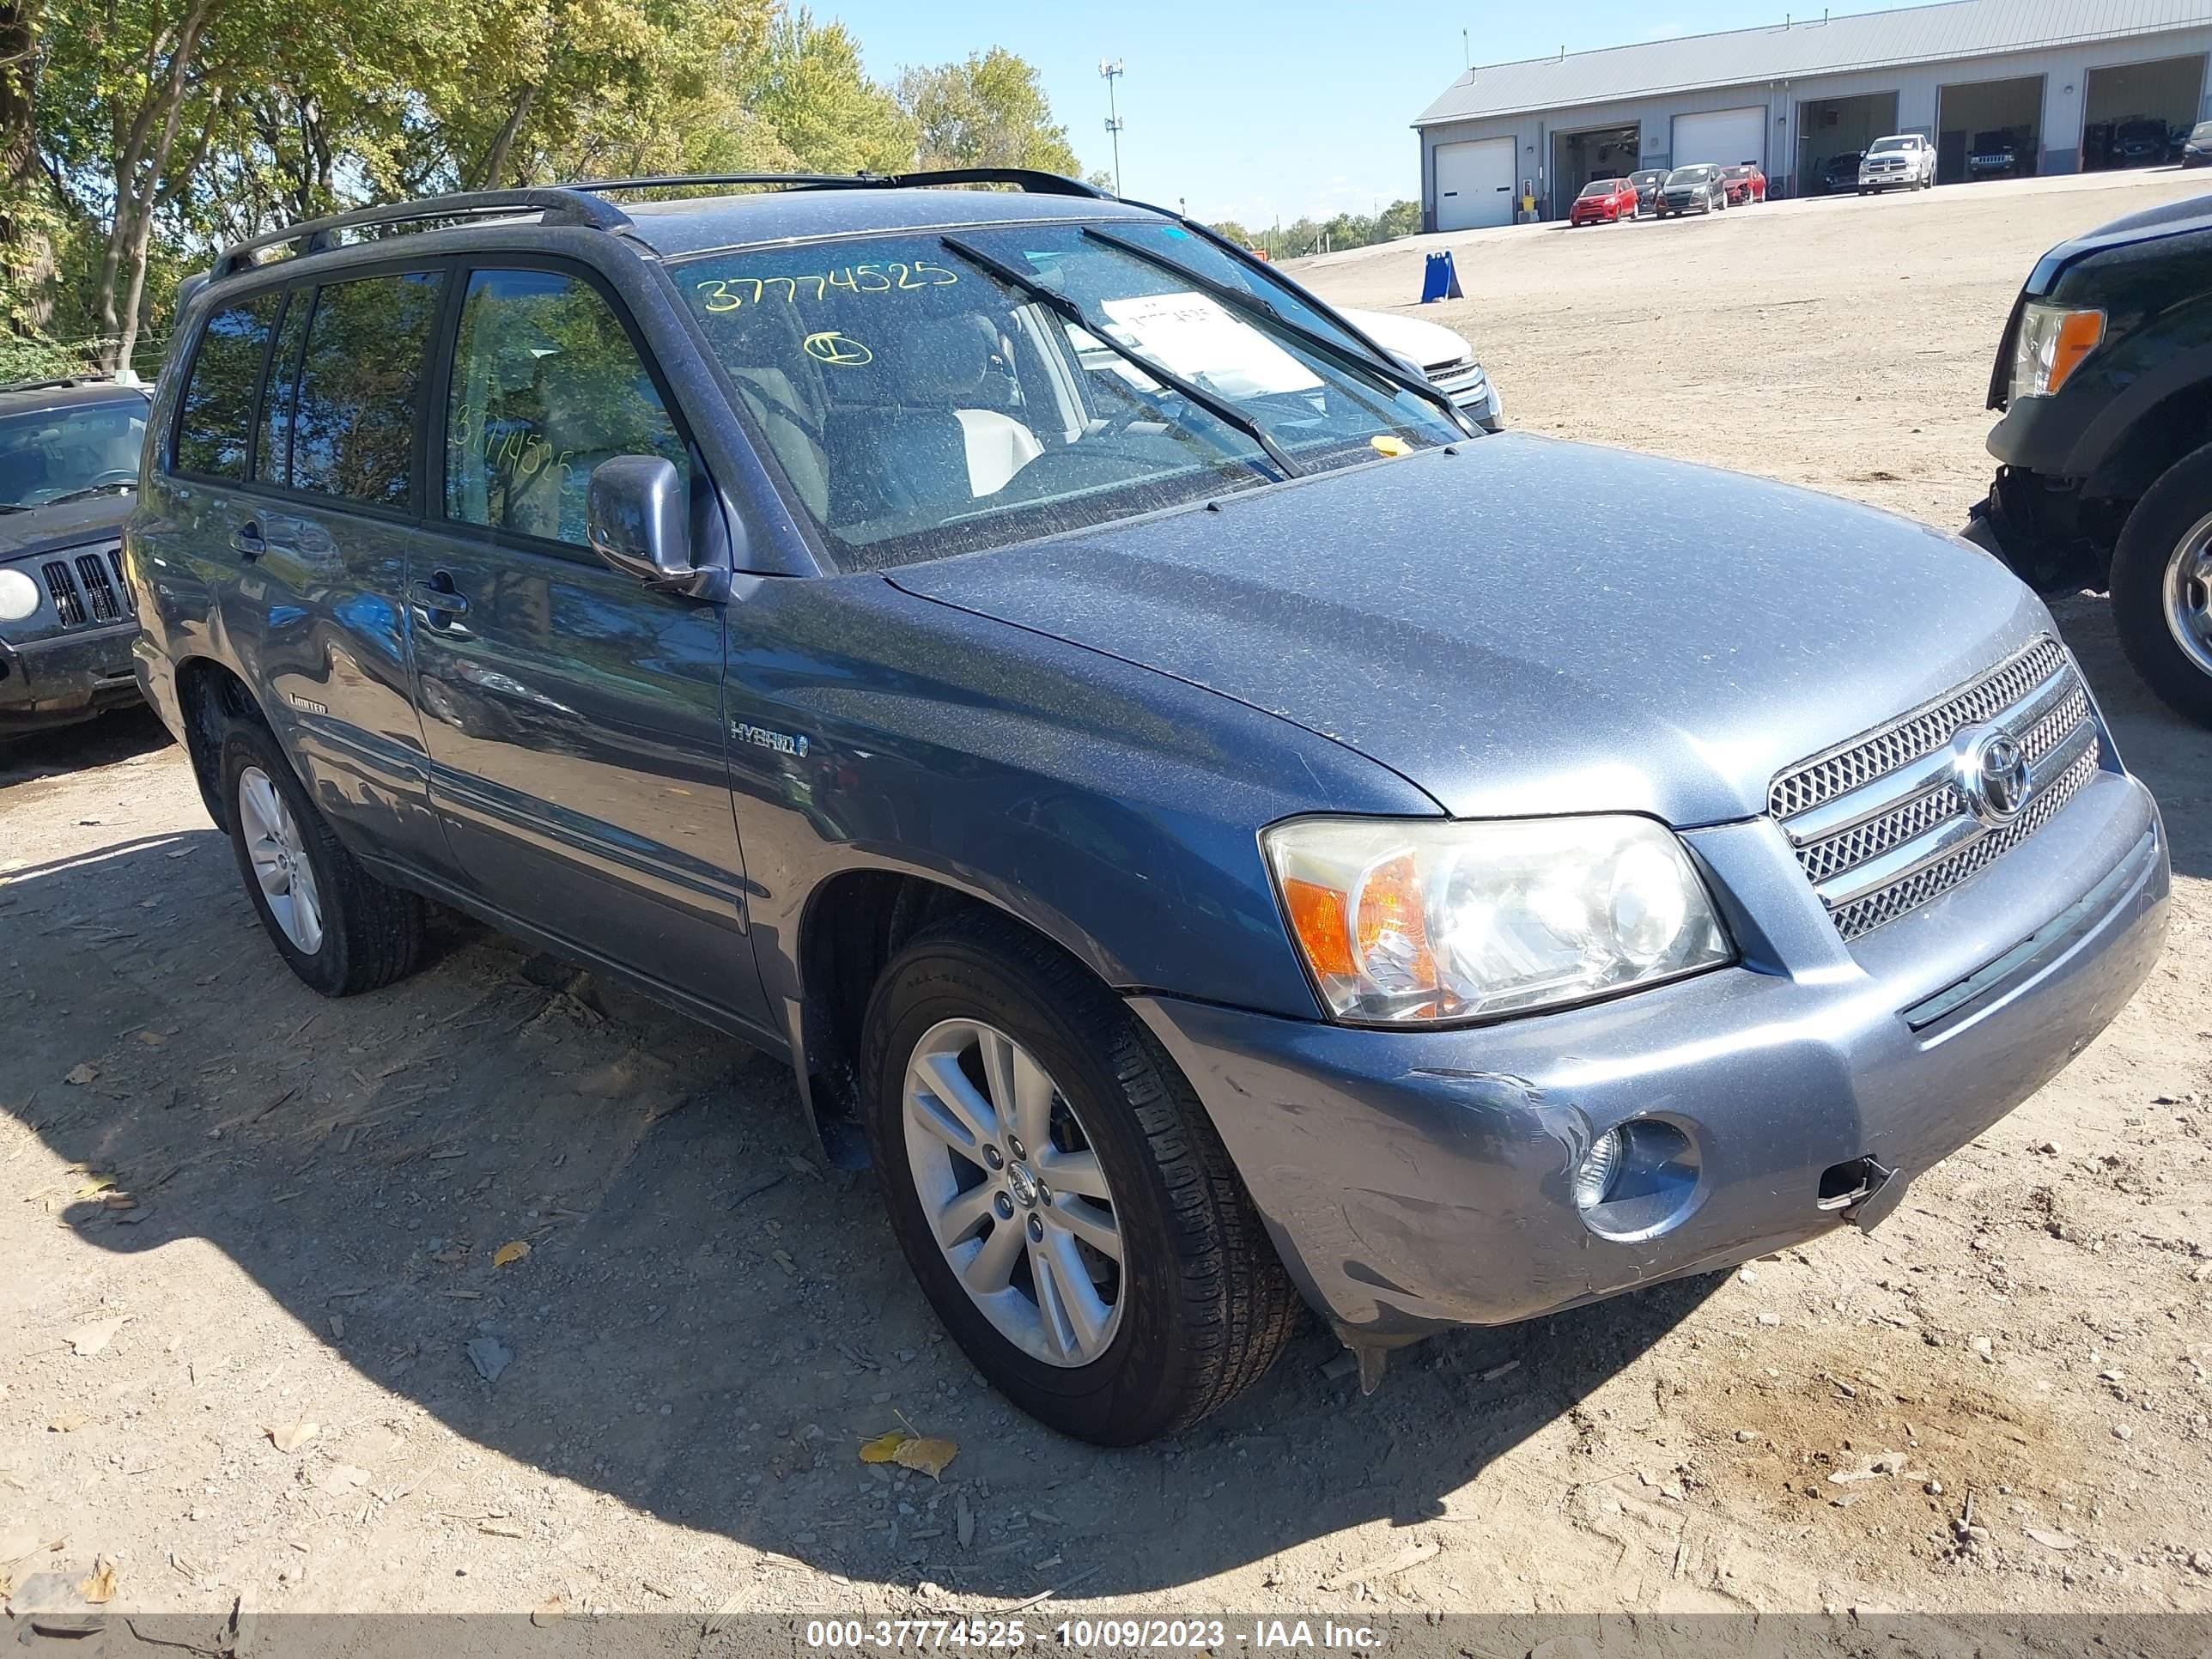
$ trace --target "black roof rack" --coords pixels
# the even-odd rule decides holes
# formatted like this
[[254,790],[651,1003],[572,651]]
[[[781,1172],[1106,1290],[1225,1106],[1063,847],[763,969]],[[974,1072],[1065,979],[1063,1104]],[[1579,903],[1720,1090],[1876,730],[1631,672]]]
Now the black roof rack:
[[593,180],[566,185],[563,188],[590,193],[644,189],[681,188],[690,186],[745,186],[792,190],[842,189],[905,189],[958,185],[997,184],[1015,185],[1027,193],[1068,196],[1092,199],[1112,199],[1109,194],[1085,182],[1042,170],[1014,167],[975,167],[918,170],[896,173],[753,173],[713,175],[658,175]]
[[45,378],[37,378],[0,384],[0,394],[67,389],[90,385],[114,383],[117,375],[112,371],[88,371],[82,373]]
[[208,278],[216,282],[255,267],[265,251],[295,245],[302,255],[326,251],[347,230],[537,212],[544,223],[573,225],[617,233],[634,228],[630,216],[602,198],[611,192],[637,190],[739,186],[782,190],[896,189],[978,184],[1012,185],[1027,192],[1112,200],[1109,194],[1080,180],[1034,169],[982,167],[921,170],[894,174],[763,173],[637,176],[448,194],[359,209],[282,228],[229,246],[217,258]]
[[616,233],[629,228],[632,222],[619,209],[587,192],[561,187],[523,187],[458,193],[362,208],[283,228],[230,246],[217,259],[210,276],[216,281],[254,267],[262,251],[298,243],[301,255],[322,252],[336,245],[332,238],[347,230],[389,225],[538,212],[543,222],[578,225]]

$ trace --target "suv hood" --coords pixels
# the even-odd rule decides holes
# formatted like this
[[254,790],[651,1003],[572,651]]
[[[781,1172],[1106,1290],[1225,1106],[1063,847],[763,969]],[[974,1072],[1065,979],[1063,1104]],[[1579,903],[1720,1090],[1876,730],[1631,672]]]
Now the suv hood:
[[0,562],[96,541],[114,540],[136,504],[135,494],[111,494],[79,501],[33,507],[23,512],[0,514]]
[[1963,682],[2050,625],[2039,602],[1993,557],[1924,526],[1824,495],[1698,467],[1510,433],[1095,532],[972,554],[887,573],[900,589],[1159,671],[1261,708],[1341,743],[1408,778],[1457,817],[1638,810],[1684,828],[1760,814],[1775,773]]

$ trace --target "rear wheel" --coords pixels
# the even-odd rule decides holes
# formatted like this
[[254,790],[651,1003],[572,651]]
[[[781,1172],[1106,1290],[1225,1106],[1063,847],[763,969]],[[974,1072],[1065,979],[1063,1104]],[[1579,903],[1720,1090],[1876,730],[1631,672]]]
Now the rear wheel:
[[870,1141],[896,1233],[927,1297],[974,1364],[1021,1408],[1060,1431],[1102,1444],[1133,1444],[1189,1426],[1261,1376],[1293,1328],[1297,1300],[1227,1155],[1188,1084],[1127,1009],[1072,960],[1002,917],[975,914],[927,930],[901,951],[880,976],[867,1014],[864,1061]]
[[2186,456],[2164,474],[2132,510],[2118,538],[2112,564],[2111,592],[2115,627],[2127,656],[2154,692],[2176,712],[2199,724],[2212,726],[2212,445]]
[[349,995],[387,986],[412,970],[420,955],[424,908],[418,896],[380,882],[346,849],[308,799],[272,734],[257,721],[236,720],[225,734],[222,755],[227,811],[235,859],[264,928],[297,977],[327,997]]

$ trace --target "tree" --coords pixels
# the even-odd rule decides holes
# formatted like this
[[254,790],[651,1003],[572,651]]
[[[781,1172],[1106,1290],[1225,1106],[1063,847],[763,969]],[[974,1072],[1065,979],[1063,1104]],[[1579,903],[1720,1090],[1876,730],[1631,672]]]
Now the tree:
[[1049,102],[1031,65],[1017,55],[995,46],[985,54],[972,54],[963,63],[903,70],[897,86],[897,100],[917,131],[919,164],[925,168],[988,166],[1036,169],[1073,176],[1081,166],[1067,140],[1066,128],[1053,123]]
[[912,166],[917,141],[914,124],[893,94],[866,76],[857,43],[841,23],[820,25],[803,9],[780,15],[769,32],[765,50],[753,62],[743,86],[745,106],[769,127],[796,167],[807,171],[890,173]]
[[52,218],[49,189],[38,152],[36,96],[39,60],[42,51],[43,0],[0,0],[0,261],[5,264],[7,307],[0,326],[18,337],[42,334],[52,313],[49,285],[52,267]]

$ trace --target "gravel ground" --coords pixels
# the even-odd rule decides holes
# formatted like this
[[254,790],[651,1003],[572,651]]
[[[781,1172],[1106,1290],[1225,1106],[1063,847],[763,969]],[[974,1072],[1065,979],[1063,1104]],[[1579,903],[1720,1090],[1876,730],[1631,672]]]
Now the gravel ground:
[[[1733,1273],[1410,1352],[1364,1400],[1326,1335],[1309,1329],[1258,1391],[1177,1443],[1111,1454],[1056,1441],[984,1389],[910,1286],[867,1181],[816,1167],[788,1079],[772,1064],[480,928],[449,926],[429,969],[388,993],[336,1005],[300,987],[267,946],[177,750],[140,714],[27,745],[0,775],[0,1566],[22,1608],[65,1600],[109,1557],[118,1608],[172,1611],[611,1610],[690,1613],[754,1608],[871,1614],[921,1608],[1130,1611],[1990,1610],[2202,1610],[2212,1600],[2206,1156],[2212,1049],[2202,965],[2212,923],[2211,738],[2165,715],[2119,661],[2100,601],[2059,607],[2129,756],[2166,805],[2179,887],[2165,963],[2108,1034],[2034,1099],[1933,1172],[1875,1236],[1838,1233]],[[1956,526],[1984,482],[1983,386],[2006,306],[2035,254],[2060,237],[2187,188],[2154,174],[1766,206],[1707,222],[1449,238],[1472,299],[1427,310],[1475,338],[1518,425],[1760,471]],[[1418,292],[1419,243],[1312,261],[1310,280],[1345,301],[1385,305]],[[943,1479],[860,1463],[861,1441],[901,1425],[958,1443]]]

